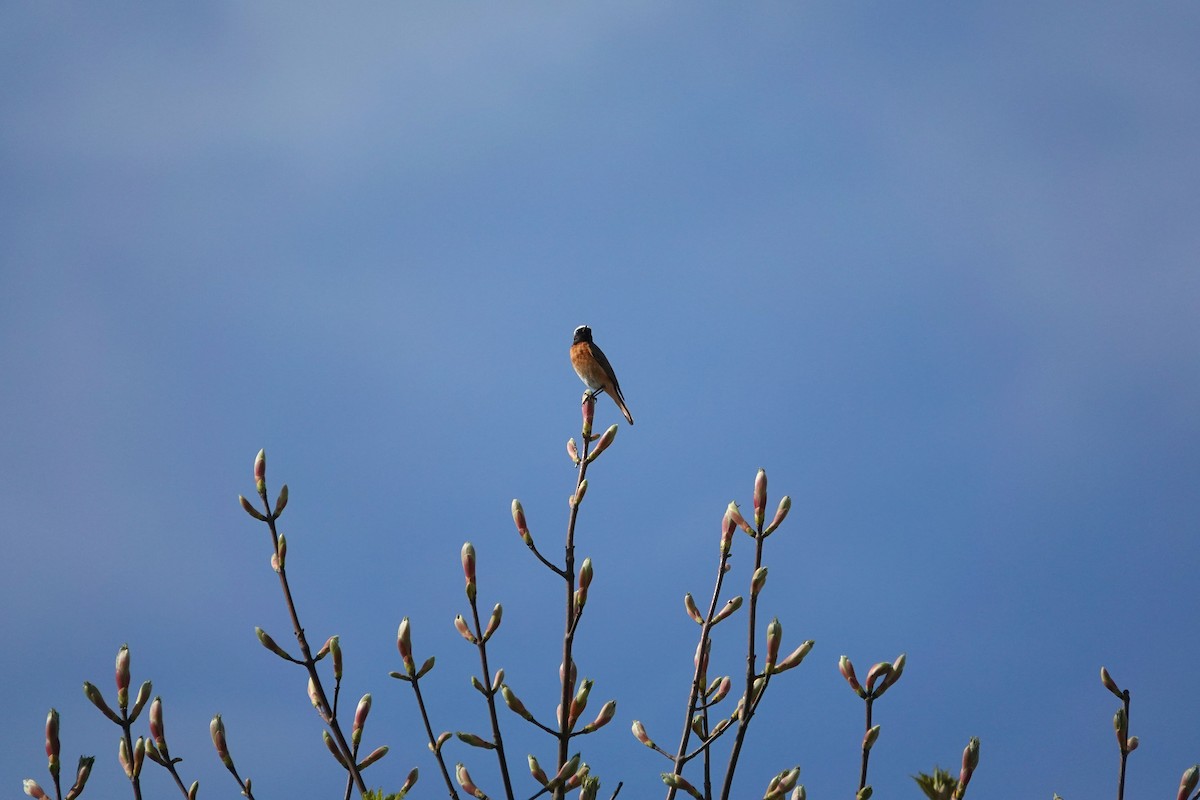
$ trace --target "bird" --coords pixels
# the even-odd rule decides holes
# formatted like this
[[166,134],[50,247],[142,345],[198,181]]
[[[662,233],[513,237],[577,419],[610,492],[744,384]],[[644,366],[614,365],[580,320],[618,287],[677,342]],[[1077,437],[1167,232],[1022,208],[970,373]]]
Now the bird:
[[593,396],[601,392],[607,393],[615,402],[629,423],[633,425],[633,419],[625,403],[618,381],[611,365],[601,349],[593,342],[592,331],[586,324],[575,328],[573,340],[570,350],[570,358],[575,371],[590,391]]

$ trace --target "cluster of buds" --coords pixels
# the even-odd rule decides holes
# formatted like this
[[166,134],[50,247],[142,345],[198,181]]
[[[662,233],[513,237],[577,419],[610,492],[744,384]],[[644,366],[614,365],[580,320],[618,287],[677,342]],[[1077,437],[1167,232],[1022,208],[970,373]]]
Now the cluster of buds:
[[1128,690],[1121,690],[1105,667],[1101,667],[1100,676],[1102,685],[1106,688],[1123,703],[1114,716],[1113,723],[1118,745],[1122,756],[1126,756],[1137,748],[1139,744],[1138,736],[1129,736],[1129,726],[1128,711],[1130,699],[1130,694]]
[[900,679],[906,663],[906,654],[901,654],[893,663],[881,662],[874,665],[868,672],[865,689],[858,681],[853,665],[848,657],[844,655],[839,658],[839,670],[850,686],[861,698],[874,700],[879,697]]
[[782,800],[786,793],[796,788],[800,772],[799,766],[786,770],[773,777],[769,783],[764,794],[764,800]]
[[[48,769],[52,776],[57,795],[60,781],[61,769],[60,719],[58,711],[53,708],[48,712],[45,729],[45,748],[48,761]],[[78,764],[75,782],[65,796],[67,800],[74,800],[82,793],[90,774],[95,757],[81,757]],[[25,779],[22,784],[25,794],[38,800],[51,797],[34,779]]]

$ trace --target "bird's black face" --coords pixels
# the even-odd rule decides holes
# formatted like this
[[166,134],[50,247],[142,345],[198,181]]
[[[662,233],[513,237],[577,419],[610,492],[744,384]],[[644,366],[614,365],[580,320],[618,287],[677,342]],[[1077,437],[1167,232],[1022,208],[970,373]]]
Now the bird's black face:
[[590,328],[584,324],[575,329],[574,333],[573,344],[584,342],[592,343],[592,333]]

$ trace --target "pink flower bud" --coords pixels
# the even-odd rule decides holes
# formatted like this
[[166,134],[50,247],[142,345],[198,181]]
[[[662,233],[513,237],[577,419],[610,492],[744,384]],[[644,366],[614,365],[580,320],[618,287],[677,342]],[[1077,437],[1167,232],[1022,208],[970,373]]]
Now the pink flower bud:
[[632,732],[636,739],[644,745],[651,748],[655,747],[654,743],[648,736],[643,725],[640,721],[635,720],[632,725]]
[[419,772],[417,768],[413,768],[408,774],[404,783],[401,787],[399,793],[402,796],[412,789],[415,785],[419,777]]
[[765,470],[759,469],[755,480],[753,496],[753,501],[755,521],[755,525],[760,528],[764,522],[765,512],[765,505],[767,497],[767,479]]
[[585,590],[590,586],[593,578],[593,568],[591,558],[585,558],[581,567],[578,578],[578,585],[580,589]]
[[[888,685],[888,680],[893,670],[892,665],[886,662],[881,662],[872,666],[867,675],[866,682],[866,686],[868,693],[875,694],[882,694],[883,689]],[[876,683],[882,678],[883,682],[878,693],[874,691]]]
[[710,689],[708,700],[708,705],[714,705],[722,701],[728,694],[732,685],[730,676],[725,676],[713,682],[715,691]]
[[501,622],[503,611],[501,604],[496,604],[490,617],[483,635],[483,640],[487,641],[498,628]]
[[288,503],[289,494],[287,484],[283,484],[278,495],[273,515],[274,517],[278,518]]
[[1119,699],[1124,700],[1124,695],[1115,682],[1108,671],[1105,667],[1101,667],[1100,675],[1102,684],[1108,690]]
[[575,465],[578,465],[580,461],[577,444],[573,437],[567,441],[567,451],[569,456]]
[[751,596],[757,596],[765,585],[768,573],[768,569],[765,565],[756,570],[752,577],[751,592]]
[[94,761],[94,757],[81,757],[78,764],[76,780],[73,786],[68,792],[66,796],[66,800],[73,800],[81,794],[88,780]]
[[23,782],[24,793],[36,800],[42,800],[49,797],[36,781],[32,779],[25,779]]
[[136,778],[140,775],[142,767],[144,763],[145,751],[145,742],[144,738],[139,736],[134,744],[133,761],[133,777]]
[[786,517],[791,507],[791,500],[789,496],[784,496],[779,503],[776,513],[771,523],[764,531],[764,535],[768,535],[776,530]]
[[979,761],[979,737],[972,737],[964,751],[958,784],[954,793],[955,800],[961,800],[965,793],[967,786]]
[[89,682],[84,682],[83,687],[85,695],[90,702],[95,706],[109,719],[113,722],[118,724],[122,724],[122,720],[116,714],[107,704],[99,690],[94,685]]
[[469,599],[474,602],[476,591],[476,560],[475,549],[471,543],[467,542],[462,546],[461,553],[461,560],[466,586],[466,592]]
[[694,664],[698,672],[701,676],[705,676],[711,647],[711,639],[705,639],[703,642],[699,643],[694,655]]
[[352,743],[356,745],[360,743],[363,728],[372,704],[372,696],[369,692],[361,698],[356,710],[353,723],[352,734]]
[[256,456],[254,463],[254,478],[257,490],[260,495],[265,497],[266,492],[265,481],[265,472],[266,468],[265,449],[261,449]]
[[135,720],[139,715],[142,709],[149,699],[152,688],[152,682],[146,681],[140,686],[133,708],[130,713],[130,719]]
[[594,720],[581,730],[586,733],[594,731],[606,725],[615,717],[616,705],[616,701],[609,701],[604,704]]
[[340,750],[338,746],[329,732],[322,730],[322,739],[328,750],[335,759],[343,768],[348,769],[349,766],[345,757]]
[[357,765],[360,771],[383,758],[388,752],[390,748],[387,745],[378,747],[373,751]]
[[397,646],[407,674],[411,676],[415,673],[416,668],[412,653],[409,618],[404,617],[399,626],[397,638]]
[[48,758],[50,773],[56,777],[60,771],[60,749],[61,751],[59,732],[60,720],[58,712],[52,708],[48,713],[45,728],[45,751]]
[[774,672],[776,673],[785,671],[799,665],[811,650],[814,644],[813,640],[807,640],[798,647],[790,654],[776,665]]
[[528,763],[531,775],[540,785],[545,786],[549,781],[548,777],[540,766],[539,761],[532,755],[528,755]]
[[1200,765],[1194,765],[1186,770],[1182,775],[1177,796],[1177,800],[1188,800],[1200,781]]
[[150,707],[149,714],[149,723],[151,738],[158,747],[162,749],[166,749],[165,736],[165,731],[162,708],[162,702],[160,697],[156,697]]
[[740,596],[736,596],[729,600],[715,616],[712,623],[717,624],[729,616],[740,608],[744,599]]
[[680,775],[673,773],[663,773],[661,777],[665,785],[671,788],[682,790],[698,800],[703,800],[703,795],[689,782]]
[[588,699],[593,683],[591,679],[585,679],[581,683],[570,705],[568,717],[568,726],[572,728],[586,707]]
[[267,517],[260,512],[243,496],[239,495],[239,501],[242,507],[249,515],[258,520],[265,522],[267,521]]
[[119,739],[118,754],[118,759],[121,766],[127,777],[131,779],[134,777],[132,761],[128,746],[124,738]]
[[512,515],[519,534],[527,546],[532,547],[533,543],[527,524],[522,505],[517,499],[512,500]]
[[595,400],[595,396],[585,391],[582,403],[582,434],[585,438],[590,437],[594,420]]
[[704,619],[695,603],[694,599],[691,593],[686,593],[684,600],[686,613],[698,624],[704,624]]
[[479,643],[476,637],[470,630],[465,618],[461,615],[456,615],[454,622],[455,627],[463,638],[472,645]]
[[739,527],[749,535],[754,536],[755,532],[746,521],[741,514],[736,502],[731,502],[727,509],[727,516]]
[[115,665],[115,680],[118,693],[118,705],[123,708],[128,706],[128,688],[130,684],[130,653],[127,645],[122,645],[117,654]]
[[456,780],[464,791],[475,797],[482,797],[483,793],[473,782],[466,768],[462,763],[458,763],[455,768]]
[[860,684],[856,676],[852,663],[848,657],[844,655],[839,658],[839,669],[846,680],[854,691],[861,697],[865,698],[867,693]]
[[290,661],[294,659],[285,651],[260,627],[255,628],[256,635],[262,645],[271,652],[284,659]]
[[330,637],[329,641],[332,664],[332,670],[335,680],[340,680],[343,673],[343,652],[340,646],[340,637],[335,635]]
[[1127,743],[1127,748],[1128,752],[1132,752],[1137,749],[1140,742],[1138,737],[1136,736],[1130,736]]
[[584,498],[586,494],[588,486],[588,482],[585,478],[578,486],[576,492],[571,499],[570,504],[572,507],[578,505]]
[[615,439],[619,427],[615,424],[607,429],[599,438],[594,449],[588,456],[588,463],[594,461],[604,450],[608,448]]
[[865,733],[862,745],[862,749],[869,752],[878,738],[881,728],[879,725],[875,725]]
[[470,746],[485,749],[495,749],[496,745],[489,741],[484,739],[476,734],[460,731],[455,734],[459,740]]
[[528,720],[533,720],[532,715],[516,695],[511,690],[507,685],[503,685],[500,690],[502,698],[508,708],[515,713]]
[[720,541],[720,550],[723,555],[728,555],[731,549],[733,535],[737,527],[736,522],[727,510],[722,521],[722,529]]
[[504,680],[505,672],[503,668],[496,670],[491,686],[491,692],[494,694],[499,692]]
[[775,618],[767,625],[767,647],[765,672],[770,673],[777,660],[782,637],[782,627],[777,617]]

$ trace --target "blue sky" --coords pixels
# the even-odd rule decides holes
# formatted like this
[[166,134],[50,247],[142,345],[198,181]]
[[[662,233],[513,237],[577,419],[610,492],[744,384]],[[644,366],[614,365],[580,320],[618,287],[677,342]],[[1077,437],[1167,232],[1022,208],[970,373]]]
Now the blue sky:
[[[799,763],[811,797],[848,796],[856,786],[862,705],[836,672],[842,653],[864,668],[907,651],[906,676],[875,708],[883,728],[870,773],[878,794],[918,797],[907,775],[956,762],[970,735],[983,741],[971,797],[1092,797],[1114,791],[1117,757],[1101,664],[1133,692],[1130,796],[1168,796],[1200,753],[1194,692],[1200,472],[1200,227],[1200,12],[1194,4],[1052,3],[885,5],[614,2],[601,4],[366,4],[324,10],[280,4],[7,4],[0,12],[0,186],[0,600],[8,710],[0,730],[0,785],[45,775],[40,726],[50,705],[62,712],[64,755],[98,754],[90,797],[120,797],[115,729],[85,703],[82,680],[108,688],[117,647],[131,644],[135,682],[149,677],[165,700],[170,746],[207,797],[233,795],[207,738],[210,715],[223,713],[236,759],[262,796],[337,796],[342,786],[297,673],[257,646],[253,626],[290,638],[265,534],[236,507],[259,447],[268,449],[270,485],[290,484],[289,567],[310,639],[340,633],[347,655],[346,695],[375,694],[366,742],[393,746],[370,782],[396,787],[413,764],[423,771],[418,797],[442,797],[409,693],[391,678],[398,620],[412,617],[418,655],[437,654],[435,728],[482,730],[485,715],[467,683],[474,657],[449,624],[465,608],[457,552],[470,539],[479,551],[481,601],[507,610],[491,656],[534,712],[553,716],[561,589],[516,538],[507,507],[518,496],[546,553],[560,541],[574,477],[562,444],[577,433],[580,385],[565,357],[573,327],[587,322],[616,367],[636,421],[595,466],[578,538],[597,571],[580,637],[580,670],[597,681],[592,700],[618,699],[618,718],[584,752],[609,791],[623,779],[622,799],[658,796],[663,763],[627,733],[635,717],[666,743],[678,736],[697,629],[682,613],[682,594],[710,591],[721,514],[730,499],[748,506],[756,468],[796,503],[784,528],[769,540],[763,614],[782,618],[785,648],[816,640],[806,664],[771,686],[734,794],[757,797],[774,772]],[[738,671],[744,619],[719,628],[716,670]],[[551,744],[505,716],[509,748],[551,761]],[[500,788],[487,758],[455,746],[485,790]],[[741,536],[731,592],[744,593],[751,551]],[[171,796],[166,772],[148,764],[148,796]],[[599,424],[619,421],[614,405],[600,401]]]

